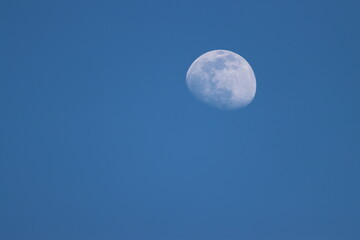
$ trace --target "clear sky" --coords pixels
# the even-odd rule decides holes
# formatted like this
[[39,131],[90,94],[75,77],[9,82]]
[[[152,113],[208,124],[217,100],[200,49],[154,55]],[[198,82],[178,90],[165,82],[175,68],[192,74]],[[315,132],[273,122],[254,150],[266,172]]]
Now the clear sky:
[[[129,1],[39,1],[1,0],[0,5],[0,240],[256,240],[360,240],[360,67],[360,18],[358,1],[307,1],[213,1]],[[252,65],[257,79],[257,93],[253,102],[246,108],[234,111],[221,111],[206,105],[194,98],[186,87],[185,78],[189,66],[200,55],[213,49],[226,49],[240,54]]]

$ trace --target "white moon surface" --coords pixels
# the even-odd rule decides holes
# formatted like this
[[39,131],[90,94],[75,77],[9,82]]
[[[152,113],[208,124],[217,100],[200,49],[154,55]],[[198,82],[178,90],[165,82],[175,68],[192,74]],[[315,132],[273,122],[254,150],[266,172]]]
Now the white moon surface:
[[256,80],[255,75],[249,63],[241,56],[233,52],[225,50],[213,50],[202,55],[193,62],[186,75],[186,84],[195,97],[208,104],[224,110],[236,109],[244,107],[251,103],[256,93]]

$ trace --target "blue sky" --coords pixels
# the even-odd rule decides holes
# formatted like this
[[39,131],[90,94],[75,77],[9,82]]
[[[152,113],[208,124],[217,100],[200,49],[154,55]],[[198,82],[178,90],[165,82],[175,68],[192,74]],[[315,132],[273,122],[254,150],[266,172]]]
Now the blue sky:
[[[360,240],[360,161],[360,93],[360,50],[359,3],[355,1],[139,1],[0,1],[0,239],[9,240],[116,240],[236,240],[240,239],[255,240]],[[185,75],[192,62],[203,53],[216,49],[226,49],[240,54],[252,65],[257,79],[257,96],[247,108],[234,111],[219,111],[196,100],[186,88]]]

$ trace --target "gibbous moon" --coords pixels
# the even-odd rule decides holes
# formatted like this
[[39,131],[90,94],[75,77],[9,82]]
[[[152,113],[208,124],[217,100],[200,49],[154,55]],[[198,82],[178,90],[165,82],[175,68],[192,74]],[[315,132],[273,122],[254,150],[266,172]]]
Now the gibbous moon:
[[254,72],[248,62],[241,56],[233,52],[225,50],[213,50],[202,55],[193,62],[186,75],[186,84],[195,97],[208,104],[223,110],[235,109],[244,107],[251,103],[256,93],[256,80]]

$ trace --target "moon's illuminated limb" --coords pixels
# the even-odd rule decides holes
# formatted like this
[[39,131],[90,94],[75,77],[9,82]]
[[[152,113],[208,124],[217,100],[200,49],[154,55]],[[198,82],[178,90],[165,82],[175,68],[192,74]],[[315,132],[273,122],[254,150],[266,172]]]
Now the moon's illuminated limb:
[[198,98],[206,103],[217,107],[221,109],[234,109],[244,107],[252,101],[256,92],[256,79],[253,70],[247,61],[239,55],[230,51],[224,50],[213,50],[202,55],[193,62],[188,71],[186,77],[186,83],[191,92]]

